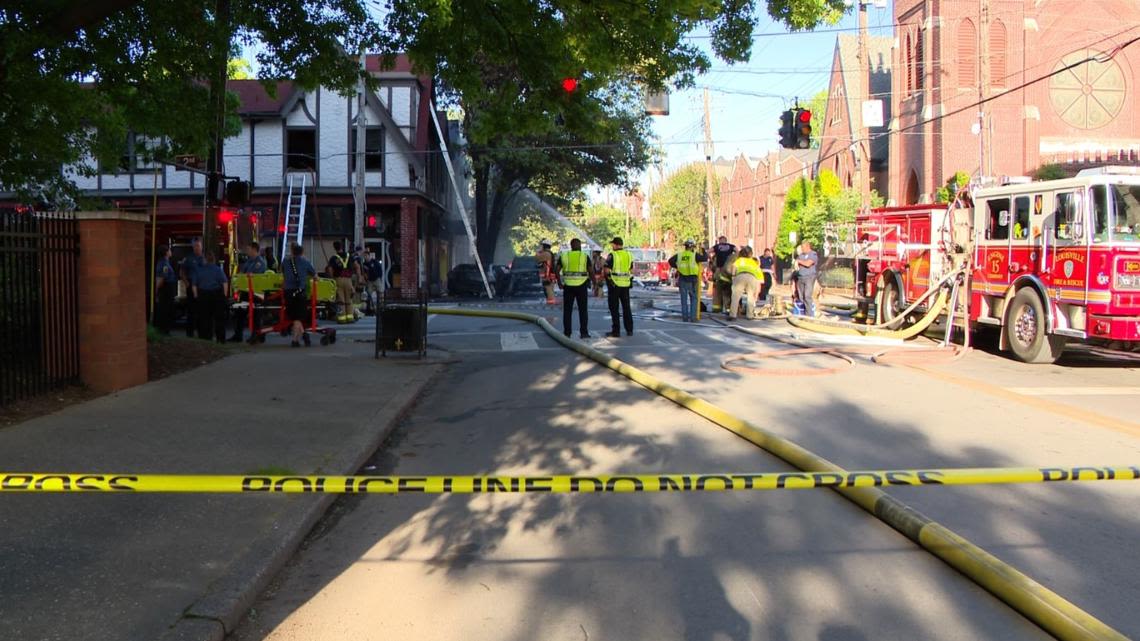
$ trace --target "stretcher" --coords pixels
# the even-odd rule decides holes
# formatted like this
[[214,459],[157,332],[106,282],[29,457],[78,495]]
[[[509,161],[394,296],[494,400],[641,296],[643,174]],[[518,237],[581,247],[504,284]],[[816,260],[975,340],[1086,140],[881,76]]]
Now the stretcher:
[[[234,296],[246,299],[235,305],[236,310],[244,307],[247,317],[247,328],[250,334],[249,344],[263,343],[269,333],[278,333],[282,336],[289,336],[293,322],[288,318],[283,287],[283,275],[271,272],[260,274],[236,274],[231,277],[231,286]],[[332,279],[314,277],[310,286],[309,319],[304,328],[305,333],[313,332],[320,335],[320,345],[328,345],[336,342],[336,329],[318,326],[318,307],[322,304],[330,304],[335,301],[336,285]],[[276,319],[267,326],[258,323],[257,313],[276,311]]]

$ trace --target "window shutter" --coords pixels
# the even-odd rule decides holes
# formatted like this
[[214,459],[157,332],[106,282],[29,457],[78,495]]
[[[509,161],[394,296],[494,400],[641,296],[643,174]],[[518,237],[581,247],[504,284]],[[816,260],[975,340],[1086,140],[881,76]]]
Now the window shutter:
[[957,37],[957,50],[958,86],[963,87],[977,87],[977,32],[973,22],[968,19],[964,19],[959,26]]
[[1008,57],[1007,46],[1007,31],[1003,22],[996,20],[990,27],[990,44],[989,51],[991,70],[991,83],[995,86],[1007,86],[1007,61]]
[[915,89],[921,91],[924,87],[924,35],[921,29],[917,31],[915,51]]

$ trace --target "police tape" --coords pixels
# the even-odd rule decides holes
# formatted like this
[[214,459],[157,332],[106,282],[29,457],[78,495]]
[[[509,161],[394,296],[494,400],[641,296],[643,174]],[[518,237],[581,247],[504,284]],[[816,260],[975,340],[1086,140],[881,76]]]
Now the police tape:
[[212,493],[440,494],[499,493],[605,493],[747,491],[900,486],[930,486],[1140,480],[1140,466],[1082,466],[1077,467],[1005,468],[964,468],[831,472],[774,472],[768,473],[504,476],[440,475],[426,476],[278,476],[40,473],[0,473],[0,492],[111,492]]

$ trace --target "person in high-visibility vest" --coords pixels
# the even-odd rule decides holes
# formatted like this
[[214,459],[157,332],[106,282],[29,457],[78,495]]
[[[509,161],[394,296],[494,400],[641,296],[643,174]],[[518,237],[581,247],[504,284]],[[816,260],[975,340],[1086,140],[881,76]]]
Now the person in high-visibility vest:
[[741,297],[745,298],[744,306],[746,319],[753,319],[755,304],[763,277],[759,263],[753,256],[752,248],[746,246],[740,250],[738,256],[732,264],[733,278],[731,292],[731,302],[728,312],[730,318],[735,320]]
[[683,322],[696,322],[699,302],[698,293],[698,278],[703,265],[708,259],[704,251],[698,251],[694,240],[690,238],[685,240],[683,249],[669,259],[669,265],[678,272],[678,286],[681,298],[681,313]]
[[573,308],[576,302],[578,307],[579,323],[579,334],[582,339],[589,338],[588,323],[588,284],[592,274],[592,267],[588,253],[581,250],[581,241],[573,238],[570,243],[571,249],[560,254],[558,263],[563,289],[563,330],[566,337],[571,337]]
[[619,324],[619,305],[621,308],[621,317],[627,336],[631,336],[633,332],[633,319],[630,300],[630,291],[632,284],[632,270],[633,258],[631,253],[624,249],[623,240],[619,237],[614,237],[611,242],[612,250],[605,263],[605,272],[608,284],[608,303],[612,324],[612,328],[608,336],[617,338],[621,336]]

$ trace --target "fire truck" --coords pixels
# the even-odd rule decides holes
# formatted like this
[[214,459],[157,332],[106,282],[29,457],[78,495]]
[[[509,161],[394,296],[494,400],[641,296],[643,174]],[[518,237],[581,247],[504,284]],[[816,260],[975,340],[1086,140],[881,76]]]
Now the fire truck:
[[1009,180],[1006,184],[978,187],[949,206],[928,205],[878,208],[859,215],[847,242],[855,271],[856,297],[864,305],[875,304],[877,322],[892,321],[954,269],[964,269],[964,294],[951,311],[974,328],[990,326],[1000,330],[1000,348],[1031,364],[1056,362],[1068,342],[1098,343],[1119,349],[1140,348],[1140,169],[1132,167],[1103,167],[1084,171],[1073,178],[1048,181]]

